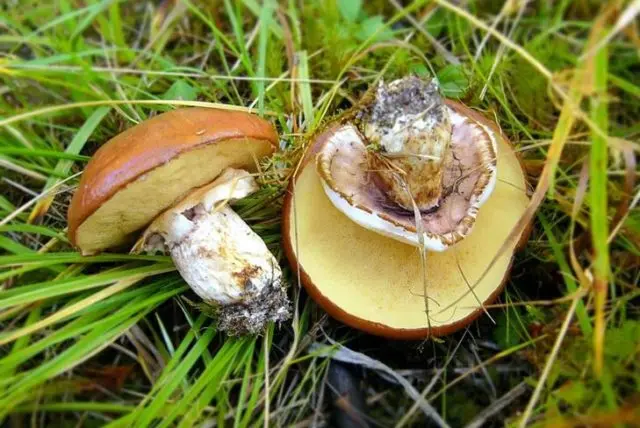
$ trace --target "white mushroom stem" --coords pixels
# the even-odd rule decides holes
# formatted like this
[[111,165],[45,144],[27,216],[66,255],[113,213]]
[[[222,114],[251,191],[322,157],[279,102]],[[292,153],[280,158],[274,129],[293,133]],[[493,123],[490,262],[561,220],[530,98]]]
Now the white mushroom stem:
[[[347,123],[335,126],[325,134],[316,159],[316,166],[325,192],[335,207],[356,223],[379,234],[422,248],[440,252],[462,240],[470,234],[481,206],[487,201],[495,186],[497,178],[497,142],[499,138],[490,128],[445,106],[452,130],[447,157],[444,162],[441,181],[438,187],[438,206],[424,212],[417,200],[408,200],[409,208],[394,204],[387,187],[381,185],[374,175],[377,171],[370,168],[368,143],[356,125]],[[417,174],[417,184],[421,183]]]
[[282,288],[282,273],[278,263],[263,241],[227,204],[231,200],[240,199],[257,190],[257,185],[251,174],[242,170],[228,169],[212,183],[194,191],[178,204],[164,213],[149,226],[141,242],[146,250],[165,249],[169,251],[180,274],[192,289],[208,304],[215,307],[219,312],[220,328],[233,334],[252,333],[261,331],[265,323],[272,320],[285,320],[289,314],[286,294]]
[[176,217],[175,227],[171,232],[182,235],[177,241],[167,241],[173,261],[184,279],[197,294],[206,302],[223,305],[241,302],[249,296],[260,294],[262,290],[275,284],[279,286],[282,274],[279,265],[262,240],[231,208],[225,206],[210,213],[197,205],[193,218],[189,219],[183,216]]
[[368,163],[371,170],[376,172],[381,186],[389,198],[405,210],[411,211],[416,204],[421,211],[433,209],[439,205],[441,195],[444,166],[451,139],[452,127],[447,108],[439,93],[437,82],[434,80],[428,83],[416,77],[410,77],[391,82],[387,85],[381,83],[378,87],[373,101],[360,112],[361,129],[367,141],[379,150],[372,152]]

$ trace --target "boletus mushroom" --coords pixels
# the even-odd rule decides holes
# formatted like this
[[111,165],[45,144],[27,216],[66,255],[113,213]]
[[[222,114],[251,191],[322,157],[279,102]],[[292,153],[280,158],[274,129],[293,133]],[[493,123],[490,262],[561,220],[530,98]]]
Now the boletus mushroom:
[[278,141],[277,133],[267,121],[248,113],[202,108],[183,108],[160,114],[135,126],[116,136],[99,148],[86,166],[68,212],[68,234],[71,242],[86,256],[105,250],[134,244],[134,251],[160,251],[170,253],[177,269],[187,283],[218,315],[218,327],[233,335],[260,332],[268,321],[282,321],[289,317],[289,306],[279,264],[264,242],[228,204],[257,191],[258,185],[254,177],[259,167],[259,161],[273,153]]
[[398,339],[414,339],[450,333],[468,324],[482,313],[484,306],[496,298],[504,286],[514,253],[526,238],[526,232],[502,253],[501,248],[529,202],[525,173],[513,148],[491,121],[460,103],[441,98],[436,82],[409,77],[378,86],[364,96],[360,104],[314,137],[291,184],[285,201],[283,234],[286,254],[309,294],[331,315],[346,324],[370,333]]

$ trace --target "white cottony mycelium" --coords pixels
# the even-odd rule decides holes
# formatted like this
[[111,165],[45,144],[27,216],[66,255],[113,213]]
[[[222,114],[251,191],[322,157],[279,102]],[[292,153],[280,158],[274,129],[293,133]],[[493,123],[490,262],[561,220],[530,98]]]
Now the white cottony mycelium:
[[227,169],[212,183],[194,191],[183,200],[160,216],[149,226],[141,242],[146,250],[168,250],[180,274],[193,290],[208,304],[215,308],[219,317],[219,328],[233,334],[256,333],[262,331],[266,322],[286,320],[289,316],[288,301],[282,285],[282,273],[278,263],[261,238],[228,206],[228,202],[242,198],[256,191],[258,187],[253,177],[245,170]]

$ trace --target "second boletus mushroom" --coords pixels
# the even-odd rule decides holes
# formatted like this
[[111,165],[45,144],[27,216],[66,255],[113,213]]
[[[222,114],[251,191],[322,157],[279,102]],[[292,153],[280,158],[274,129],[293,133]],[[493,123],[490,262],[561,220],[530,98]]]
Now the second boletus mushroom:
[[243,198],[259,189],[255,177],[260,160],[273,153],[278,141],[277,133],[267,121],[247,113],[200,108],[183,108],[160,114],[129,129],[110,140],[99,149],[87,164],[68,211],[69,239],[85,256],[112,248],[130,245],[138,238],[141,230],[147,228],[133,249],[169,252],[179,272],[191,288],[218,313],[219,328],[231,334],[259,333],[268,321],[283,321],[289,316],[288,300],[282,282],[282,273],[277,261],[262,240],[228,204]]
[[498,252],[529,202],[525,174],[513,148],[491,121],[461,104],[441,98],[437,84],[413,76],[377,86],[356,108],[315,136],[290,187],[285,203],[283,232],[286,253],[310,295],[330,314],[345,323],[368,332],[389,337],[407,339],[446,334],[464,326],[481,314],[484,304],[491,302],[503,288],[517,243],[510,244],[505,252]]

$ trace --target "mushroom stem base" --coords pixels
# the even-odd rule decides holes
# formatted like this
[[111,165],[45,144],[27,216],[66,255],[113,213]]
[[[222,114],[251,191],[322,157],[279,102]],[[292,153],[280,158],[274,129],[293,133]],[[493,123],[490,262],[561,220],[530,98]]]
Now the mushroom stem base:
[[397,204],[399,208],[413,213],[414,205],[422,212],[427,212],[438,208],[442,194],[443,186],[443,173],[445,166],[444,161],[421,161],[397,159],[391,160],[381,160],[379,155],[372,156],[369,162],[374,182],[387,196],[390,200]]
[[231,335],[251,334],[261,332],[268,321],[282,321],[288,318],[289,313],[287,296],[282,287],[282,273],[277,261],[259,236],[228,206],[222,207],[213,212],[207,212],[202,203],[174,215],[169,230],[169,245],[173,261],[181,275],[189,285],[208,305],[213,307],[219,320],[219,328]]
[[285,291],[281,286],[279,282],[264,288],[259,292],[252,294],[252,290],[248,290],[247,294],[240,302],[218,306],[214,303],[208,303],[214,308],[218,324],[218,328],[231,336],[240,336],[250,334],[258,334],[263,332],[269,322],[273,321],[277,322],[286,321],[290,316],[289,302]]

